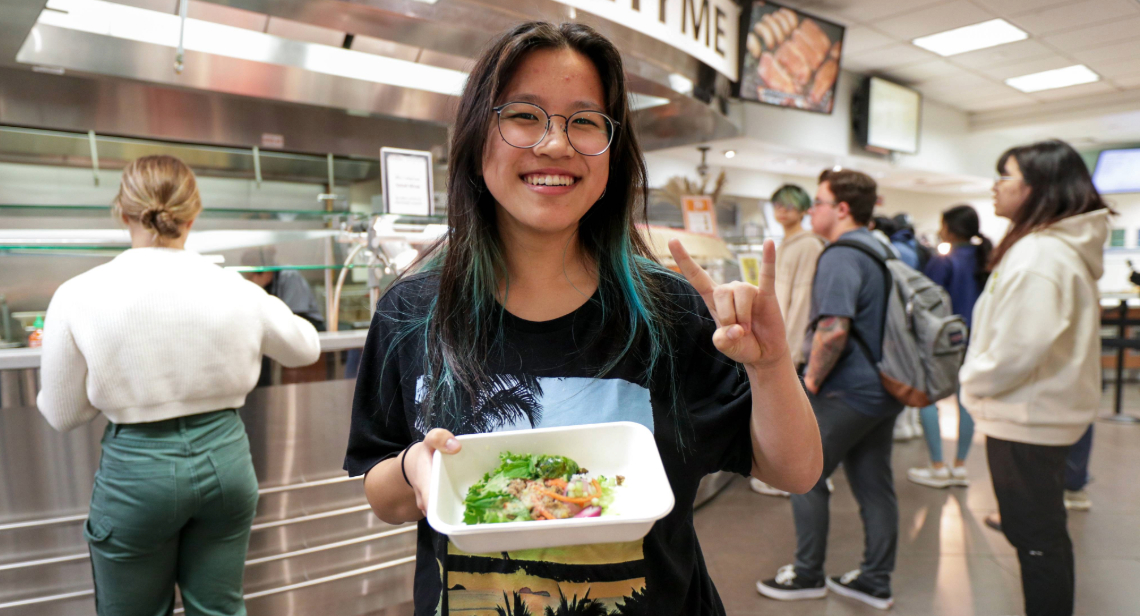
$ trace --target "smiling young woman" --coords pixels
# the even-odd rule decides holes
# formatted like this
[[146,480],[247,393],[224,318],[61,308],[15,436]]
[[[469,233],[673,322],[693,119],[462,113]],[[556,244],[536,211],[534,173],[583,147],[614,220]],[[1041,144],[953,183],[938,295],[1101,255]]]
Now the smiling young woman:
[[[805,491],[817,481],[823,461],[817,426],[792,364],[774,291],[774,247],[766,246],[761,289],[742,283],[717,286],[677,243],[670,247],[685,279],[656,263],[635,225],[645,220],[646,168],[632,125],[621,57],[613,44],[586,25],[521,24],[494,41],[475,65],[460,103],[450,149],[447,234],[412,274],[392,286],[377,306],[359,372],[345,469],[365,476],[365,491],[376,515],[391,524],[420,520],[414,597],[416,615],[514,611],[524,603],[533,614],[572,600],[581,610],[662,615],[718,615],[724,613],[701,556],[691,517],[697,488],[704,475],[721,470],[753,475],[785,490]],[[636,421],[653,431],[677,504],[640,542],[504,554],[464,554],[424,522],[433,452],[454,454],[461,448],[454,434],[613,422]]]

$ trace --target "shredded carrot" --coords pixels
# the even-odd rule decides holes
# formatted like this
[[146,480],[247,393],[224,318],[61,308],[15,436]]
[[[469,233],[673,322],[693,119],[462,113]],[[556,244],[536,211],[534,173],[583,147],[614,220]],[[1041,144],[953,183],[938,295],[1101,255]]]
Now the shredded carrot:
[[601,495],[602,491],[601,487],[596,479],[591,479],[591,483],[594,489],[596,495]]
[[555,478],[546,480],[546,485],[560,490],[565,490],[567,486],[566,480],[562,478]]
[[545,490],[540,490],[541,494],[548,496],[556,500],[581,506],[583,506],[589,503],[599,496],[599,494],[594,494],[579,498],[572,498],[564,496]]
[[539,517],[543,519],[550,520],[556,519],[555,517],[544,509],[540,508],[535,508],[534,513]]

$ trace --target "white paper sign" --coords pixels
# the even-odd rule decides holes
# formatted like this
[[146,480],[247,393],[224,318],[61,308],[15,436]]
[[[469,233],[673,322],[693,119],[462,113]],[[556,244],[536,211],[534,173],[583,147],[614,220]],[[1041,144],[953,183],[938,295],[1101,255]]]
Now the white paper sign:
[[427,216],[433,213],[433,169],[431,152],[390,148],[381,148],[380,152],[383,196],[385,213],[418,216]]
[[740,25],[740,9],[733,0],[554,0],[559,3],[592,13],[672,46],[707,64],[733,81],[738,80],[739,56],[738,44]]

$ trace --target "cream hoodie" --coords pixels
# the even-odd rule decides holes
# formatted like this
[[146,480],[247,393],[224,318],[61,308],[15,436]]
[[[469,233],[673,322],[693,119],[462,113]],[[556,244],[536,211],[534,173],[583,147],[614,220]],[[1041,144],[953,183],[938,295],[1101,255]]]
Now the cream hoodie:
[[991,276],[974,309],[971,342],[960,375],[963,403],[973,416],[979,432],[999,439],[1041,445],[1070,445],[1077,441],[1097,415],[1100,399],[1100,311],[1097,281],[1103,273],[1103,250],[1109,227],[1109,211],[1101,210],[1065,219],[1024,237],[1009,250]]
[[806,332],[808,327],[812,288],[817,263],[825,245],[825,240],[812,232],[800,232],[782,242],[777,251],[776,258],[776,295],[785,327],[788,346],[792,354],[793,363],[797,365],[805,362],[803,349]]

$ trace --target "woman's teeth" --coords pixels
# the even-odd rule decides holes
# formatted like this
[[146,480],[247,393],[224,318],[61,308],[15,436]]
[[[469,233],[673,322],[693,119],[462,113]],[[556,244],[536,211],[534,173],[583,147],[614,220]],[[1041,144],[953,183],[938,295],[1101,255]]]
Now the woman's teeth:
[[534,185],[557,186],[568,186],[575,183],[576,179],[570,176],[552,175],[528,175],[523,178],[529,184]]

